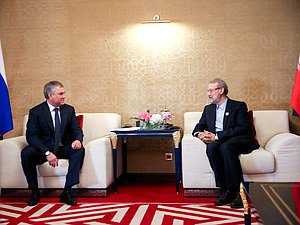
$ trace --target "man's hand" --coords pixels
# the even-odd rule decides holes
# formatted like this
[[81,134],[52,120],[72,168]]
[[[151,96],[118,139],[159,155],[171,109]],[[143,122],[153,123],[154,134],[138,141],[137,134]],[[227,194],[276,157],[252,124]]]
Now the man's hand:
[[77,150],[81,148],[82,146],[81,142],[79,140],[75,140],[71,145],[71,147],[75,150]]
[[215,139],[215,134],[205,130],[203,132],[199,132],[198,134],[198,138],[205,143],[210,143],[214,141]]
[[51,165],[53,167],[59,166],[58,165],[58,160],[56,156],[51,152],[50,153],[47,157],[46,155],[46,158],[50,166]]

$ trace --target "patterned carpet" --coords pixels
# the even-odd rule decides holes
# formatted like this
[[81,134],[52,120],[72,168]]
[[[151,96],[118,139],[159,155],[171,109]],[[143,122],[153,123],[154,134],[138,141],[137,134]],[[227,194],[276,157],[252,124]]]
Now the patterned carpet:
[[[231,209],[228,205],[222,206],[215,206],[214,203],[215,198],[185,198],[182,190],[176,195],[175,186],[175,182],[171,181],[161,182],[129,182],[118,187],[117,193],[111,193],[107,197],[97,198],[76,198],[78,202],[78,206],[68,206],[59,202],[59,197],[42,197],[40,203],[33,207],[29,207],[25,204],[28,198],[17,198],[13,197],[5,198],[0,198],[0,224],[17,224],[21,225],[36,224],[42,225],[43,224],[73,224],[106,225],[110,224],[115,225],[192,225],[200,224],[203,225],[244,225],[244,214],[243,209]],[[260,218],[254,207],[252,207],[251,216],[251,220],[252,224],[257,225],[263,224]]]
[[[172,225],[194,224],[211,225],[221,224],[234,225],[244,225],[243,209],[234,210],[227,206],[217,207],[212,203],[150,203],[94,203],[80,204],[71,207],[64,204],[56,203],[41,203],[33,207],[29,207],[23,203],[0,203],[0,224],[40,224],[97,224],[101,225],[108,224],[136,225],[140,224],[145,225]],[[255,210],[252,210],[252,224],[262,224],[259,216]]]

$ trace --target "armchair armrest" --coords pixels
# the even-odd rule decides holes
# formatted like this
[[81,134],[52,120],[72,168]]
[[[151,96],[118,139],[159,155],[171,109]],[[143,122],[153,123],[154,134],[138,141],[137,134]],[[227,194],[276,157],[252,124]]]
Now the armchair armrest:
[[281,133],[283,134],[278,134],[274,136],[267,142],[264,149],[273,153],[275,157],[275,173],[277,173],[276,177],[281,179],[274,181],[283,182],[300,182],[300,166],[299,162],[300,156],[300,136],[290,133]]
[[[16,150],[16,148],[20,150],[20,151],[29,144],[27,143],[26,138],[25,136],[19,136],[17,137],[16,137],[5,139],[0,142],[0,150],[2,151],[8,147],[14,146],[13,149]],[[0,153],[1,155],[1,151]]]
[[198,138],[192,136],[192,134],[184,134],[182,141],[182,158],[183,184],[184,188],[188,187],[189,188],[208,187],[207,186],[211,187],[215,186],[213,174],[211,167],[210,167],[208,159],[206,155],[206,144]]
[[201,139],[195,137],[190,134],[185,134],[182,139],[182,164],[183,170],[198,173],[197,169],[199,166],[197,165],[201,165],[202,169],[200,169],[206,173],[212,172],[206,155],[206,144],[200,140]]
[[[18,186],[27,187],[27,183],[22,169],[21,162],[20,154],[22,150],[26,145],[27,147],[27,142],[25,136],[18,136],[0,141],[0,187],[3,188],[16,187],[16,183]],[[10,177],[8,173],[12,175]]]
[[80,182],[79,186],[87,188],[107,188],[113,181],[113,166],[112,151],[110,139],[109,137],[102,137],[89,142],[85,147],[85,156],[83,166],[81,170]]

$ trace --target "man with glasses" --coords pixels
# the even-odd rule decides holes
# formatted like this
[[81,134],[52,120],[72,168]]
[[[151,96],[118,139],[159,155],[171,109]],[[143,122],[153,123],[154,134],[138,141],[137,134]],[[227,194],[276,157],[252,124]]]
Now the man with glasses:
[[211,102],[211,104],[205,106],[202,116],[192,132],[193,136],[198,138],[207,145],[206,152],[211,167],[214,172],[216,184],[216,186],[221,188],[221,196],[215,201],[215,205],[223,205],[230,204],[230,208],[242,208],[243,206],[239,192],[240,183],[243,181],[243,175],[241,165],[239,159],[239,155],[249,153],[252,151],[253,144],[251,136],[247,105],[244,102],[233,100],[227,97],[228,91],[228,87],[225,81],[217,77],[208,84],[207,95]]

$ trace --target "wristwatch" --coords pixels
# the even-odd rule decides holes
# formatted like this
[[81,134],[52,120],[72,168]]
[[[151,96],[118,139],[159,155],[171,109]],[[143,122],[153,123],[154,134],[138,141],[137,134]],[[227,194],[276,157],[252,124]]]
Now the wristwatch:
[[49,156],[50,155],[50,151],[46,151],[45,154],[45,156]]

